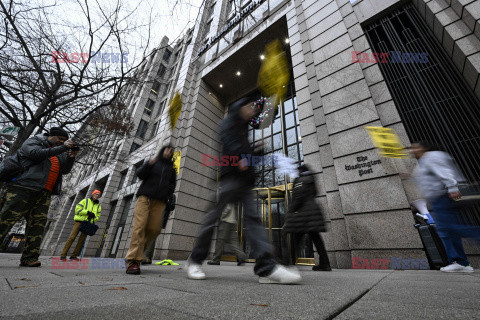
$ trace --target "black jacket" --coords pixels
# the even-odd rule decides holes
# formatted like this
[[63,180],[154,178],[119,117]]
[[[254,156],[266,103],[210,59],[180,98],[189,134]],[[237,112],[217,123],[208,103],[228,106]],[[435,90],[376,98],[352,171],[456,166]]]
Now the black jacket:
[[295,179],[291,203],[285,221],[283,228],[283,232],[290,233],[299,233],[322,232],[326,232],[325,219],[323,213],[319,205],[315,201],[315,197],[317,192],[313,175],[309,174],[303,175]]
[[153,199],[167,201],[171,194],[174,192],[176,184],[176,173],[174,169],[172,159],[165,159],[162,157],[164,148],[163,147],[157,161],[154,165],[150,165],[147,160],[136,172],[137,176],[143,181],[136,195],[139,196],[146,196]]
[[253,186],[255,179],[255,172],[253,166],[249,166],[246,171],[240,171],[236,162],[242,159],[242,155],[248,155],[252,156],[257,154],[254,153],[254,149],[248,139],[248,122],[241,119],[239,114],[240,108],[249,101],[245,98],[236,101],[230,106],[228,116],[221,122],[220,135],[221,141],[223,145],[223,153],[222,157],[228,157],[230,166],[222,166],[221,171],[221,179],[229,177],[242,180]]
[[59,162],[60,170],[57,180],[52,191],[52,194],[56,195],[60,193],[62,182],[62,175],[70,172],[74,164],[75,158],[68,157],[66,153],[69,149],[65,145],[57,146],[50,146],[49,142],[47,141],[48,135],[45,134],[37,135],[26,140],[19,149],[18,152],[22,166],[27,169],[14,181],[6,185],[19,186],[35,190],[42,190],[46,184],[51,166],[50,158],[56,155]]

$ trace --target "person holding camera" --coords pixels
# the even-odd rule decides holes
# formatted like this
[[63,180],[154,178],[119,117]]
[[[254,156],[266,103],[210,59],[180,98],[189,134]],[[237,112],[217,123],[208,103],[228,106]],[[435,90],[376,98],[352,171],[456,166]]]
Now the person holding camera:
[[62,175],[70,172],[74,164],[75,157],[79,151],[72,151],[73,141],[68,139],[68,134],[63,128],[53,127],[48,134],[40,134],[26,140],[17,152],[23,171],[5,185],[5,191],[0,202],[2,204],[0,210],[0,242],[2,244],[12,226],[24,216],[26,220],[25,246],[20,261],[20,266],[31,267],[38,267],[42,264],[38,260],[40,253],[40,247],[43,237],[43,233],[46,222],[50,203],[51,195],[59,195],[62,182]]
[[[90,199],[85,198],[79,202],[76,206],[74,220],[75,221],[70,235],[62,251],[60,259],[65,261],[68,251],[75,240],[79,232],[83,221],[95,222],[99,220],[101,213],[101,207],[99,203],[99,199],[101,195],[101,191],[97,190],[94,190]],[[77,257],[82,249],[84,243],[86,238],[86,233],[81,233],[80,237],[74,250],[69,260],[77,261],[79,260]]]

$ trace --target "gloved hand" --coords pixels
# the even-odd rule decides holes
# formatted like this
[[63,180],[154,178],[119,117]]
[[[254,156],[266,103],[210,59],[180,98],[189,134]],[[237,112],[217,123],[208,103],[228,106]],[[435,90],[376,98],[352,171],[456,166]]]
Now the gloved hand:
[[95,218],[95,214],[92,212],[88,211],[87,214],[89,219],[94,219]]

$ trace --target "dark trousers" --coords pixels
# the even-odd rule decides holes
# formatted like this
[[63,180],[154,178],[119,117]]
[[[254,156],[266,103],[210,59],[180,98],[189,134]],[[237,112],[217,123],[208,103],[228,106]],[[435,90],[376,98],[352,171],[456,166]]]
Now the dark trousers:
[[[317,252],[319,256],[319,264],[317,265],[324,267],[330,266],[330,264],[326,249],[324,243],[320,234],[318,233],[308,233],[312,241],[316,248]],[[295,236],[295,244],[297,247],[298,250],[298,246],[301,242],[301,239],[303,235],[302,233],[296,233]]]
[[459,220],[459,214],[457,205],[448,195],[444,195],[432,201],[431,202],[435,217],[438,234],[444,244],[448,259],[450,263],[456,262],[461,265],[468,266],[469,262],[463,248],[462,238],[469,238],[480,239],[480,227],[477,226],[461,224]]
[[247,238],[252,247],[252,254],[256,261],[254,269],[255,274],[261,276],[266,276],[271,273],[276,264],[272,256],[272,250],[265,230],[261,224],[260,218],[253,203],[254,195],[251,184],[240,179],[235,179],[229,178],[222,181],[222,186],[219,197],[218,203],[211,208],[205,217],[201,227],[190,258],[194,263],[201,264],[207,258],[208,252],[210,247],[215,226],[219,220],[224,209],[227,204],[238,202],[243,203],[244,213],[243,219],[247,230]]
[[21,262],[26,263],[37,261],[40,255],[40,246],[42,242],[44,229],[47,219],[47,215],[50,203],[51,192],[47,190],[43,190],[37,191],[19,187],[7,187],[0,201],[0,244],[2,243],[10,230],[14,225],[18,221],[24,216],[26,222],[25,239],[26,237],[25,246],[21,258]]
[[154,249],[155,251],[155,245],[157,237],[154,238],[154,239],[150,241],[150,242],[146,248],[144,252],[144,260],[147,259],[153,260]]

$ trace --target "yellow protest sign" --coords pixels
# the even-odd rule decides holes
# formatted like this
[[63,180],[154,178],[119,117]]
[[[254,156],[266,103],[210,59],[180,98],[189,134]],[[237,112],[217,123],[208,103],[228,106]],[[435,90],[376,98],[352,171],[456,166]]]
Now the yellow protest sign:
[[182,99],[181,101],[180,93],[177,91],[172,99],[169,104],[169,110],[168,110],[171,127],[172,132],[174,128],[178,119],[182,106]]
[[260,69],[257,82],[259,90],[261,91],[263,95],[272,98],[272,102],[276,107],[280,102],[280,101],[285,99],[287,92],[290,74],[286,55],[282,48],[280,41],[278,39],[266,45],[265,53],[265,57]]
[[375,147],[377,148],[381,156],[391,158],[407,158],[407,154],[404,147],[401,142],[394,130],[390,128],[378,127],[367,126],[365,127],[371,138]]
[[181,157],[181,151],[174,151],[173,156],[172,156],[174,164],[174,168],[176,172],[177,175],[179,172]]

